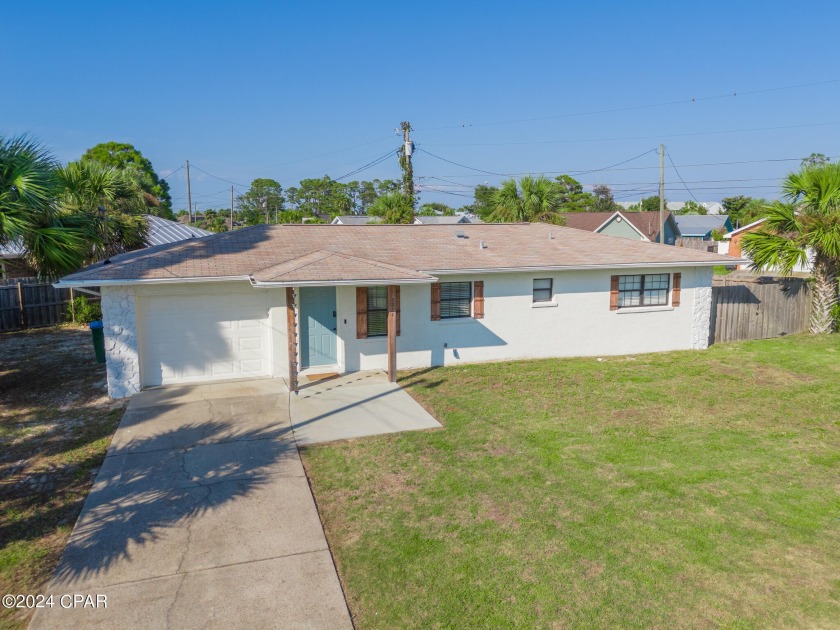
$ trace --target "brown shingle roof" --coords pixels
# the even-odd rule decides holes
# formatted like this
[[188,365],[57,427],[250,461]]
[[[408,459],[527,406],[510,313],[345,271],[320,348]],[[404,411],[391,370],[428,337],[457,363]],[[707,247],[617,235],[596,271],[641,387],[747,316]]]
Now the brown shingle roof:
[[[568,227],[593,232],[613,216],[616,212],[578,212],[574,213],[561,213],[566,221],[564,226]],[[629,212],[625,211],[620,213],[647,238],[652,241],[657,240],[659,229],[659,211]],[[671,214],[667,209],[664,214],[664,221],[667,222]]]
[[98,263],[63,279],[62,283],[83,283],[91,285],[129,280],[170,281],[181,278],[249,278],[264,282],[277,282],[393,280],[418,281],[431,275],[462,270],[495,270],[550,267],[567,268],[641,266],[715,265],[733,259],[695,250],[613,237],[545,224],[462,224],[458,225],[368,225],[364,226],[308,225],[258,226],[124,254],[113,258],[110,264]]

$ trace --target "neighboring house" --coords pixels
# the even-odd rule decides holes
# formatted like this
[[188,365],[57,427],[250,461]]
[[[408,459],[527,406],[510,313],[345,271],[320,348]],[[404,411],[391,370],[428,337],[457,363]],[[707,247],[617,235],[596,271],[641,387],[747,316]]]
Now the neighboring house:
[[212,232],[189,225],[185,225],[178,222],[169,220],[152,215],[144,215],[148,222],[148,238],[149,246],[154,246],[177,242],[194,238],[201,238],[214,234]]
[[715,254],[605,236],[553,225],[524,223],[441,226],[415,225],[332,226],[328,225],[262,225],[118,256],[61,279],[59,287],[101,287],[109,390],[112,397],[127,397],[145,387],[246,377],[288,378],[294,389],[299,370],[305,373],[346,372],[387,368],[392,379],[396,369],[542,357],[615,355],[708,347],[712,268],[723,260]]
[[0,245],[0,279],[10,279],[30,277],[35,276],[37,272],[30,267],[23,259],[23,248],[19,242],[11,242],[4,245]]
[[695,239],[710,240],[712,237],[711,233],[716,230],[721,229],[727,232],[731,231],[733,227],[728,215],[674,215],[675,220],[679,230],[681,238],[688,239],[690,238]]
[[[652,242],[658,242],[659,232],[659,212],[593,212],[559,213],[565,218],[565,226],[573,228],[636,240]],[[677,226],[671,213],[666,210],[664,219],[665,231],[664,243],[673,245],[679,234]]]
[[[417,215],[414,220],[414,224],[433,225],[444,225],[474,223],[482,223],[481,219],[464,215],[452,216],[421,216]],[[379,217],[364,215],[341,215],[334,218],[331,223],[334,225],[357,225],[378,224],[380,221]]]
[[330,224],[337,225],[363,225],[380,223],[379,217],[367,215],[341,215],[333,218]]
[[[742,251],[742,239],[745,234],[757,231],[767,219],[763,218],[737,229],[730,231],[723,236],[719,246],[718,252],[734,258],[743,259],[745,263],[737,265],[737,269],[749,269],[751,260],[749,255]],[[807,273],[811,273],[811,264],[813,260],[813,254],[809,252],[809,261],[804,264],[797,264],[793,270],[794,272]],[[772,268],[766,271],[774,271]]]
[[[150,247],[183,241],[189,239],[200,238],[213,234],[211,232],[177,222],[165,219],[152,215],[144,215],[148,223],[148,230],[147,239]],[[28,277],[36,276],[37,272],[26,264],[23,260],[23,248],[19,245],[14,243],[4,246],[0,246],[0,278],[5,279],[9,278]]]
[[446,216],[441,215],[435,216],[415,216],[415,224],[432,225],[446,225],[459,224],[484,223],[476,217],[463,214],[462,215]]

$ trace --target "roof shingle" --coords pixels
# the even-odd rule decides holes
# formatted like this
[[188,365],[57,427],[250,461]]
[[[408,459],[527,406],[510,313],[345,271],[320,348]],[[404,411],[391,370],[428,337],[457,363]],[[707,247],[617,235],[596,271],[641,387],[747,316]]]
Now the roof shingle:
[[404,279],[417,281],[434,274],[464,270],[485,271],[531,268],[569,268],[683,265],[715,265],[732,259],[700,251],[613,237],[545,224],[461,224],[457,225],[377,225],[355,226],[327,225],[261,225],[115,256],[109,264],[98,263],[64,278],[62,282],[95,284],[102,282],[172,280],[178,278],[251,278],[257,281],[293,282]]

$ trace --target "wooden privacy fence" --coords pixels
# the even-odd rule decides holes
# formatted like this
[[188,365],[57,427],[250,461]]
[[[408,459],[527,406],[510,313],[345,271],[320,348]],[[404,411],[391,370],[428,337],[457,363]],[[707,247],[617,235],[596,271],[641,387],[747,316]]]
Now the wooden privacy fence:
[[725,277],[715,277],[713,284],[710,339],[711,343],[769,338],[808,331],[810,311],[810,293],[806,278],[771,278],[765,277],[729,279]]
[[[21,278],[13,283],[0,284],[0,331],[18,330],[24,328],[58,324],[68,320],[67,313],[68,304],[79,295],[71,289],[56,289],[50,284]],[[89,301],[99,301],[100,298],[88,294],[84,294]]]
[[711,240],[707,240],[696,238],[677,238],[674,246],[679,247],[708,252],[717,253],[718,249],[717,241]]

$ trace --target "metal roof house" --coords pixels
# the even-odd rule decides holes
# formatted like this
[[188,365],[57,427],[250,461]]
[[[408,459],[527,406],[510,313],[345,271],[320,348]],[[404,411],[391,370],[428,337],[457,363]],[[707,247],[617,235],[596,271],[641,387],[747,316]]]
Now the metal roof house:
[[711,238],[711,232],[715,230],[722,229],[728,232],[732,231],[732,223],[727,215],[675,215],[674,217],[682,238],[692,238],[707,239]]
[[[205,237],[213,234],[212,232],[152,215],[144,215],[148,223],[147,241],[149,247],[179,242],[185,240]],[[0,247],[0,278],[33,276],[37,273],[23,262],[24,250],[20,243],[9,243]]]

